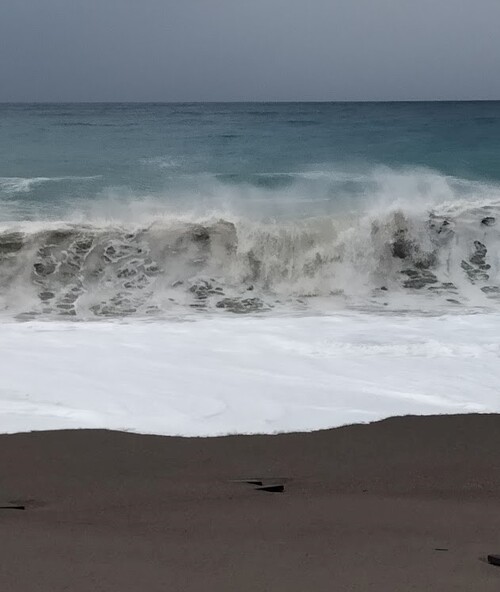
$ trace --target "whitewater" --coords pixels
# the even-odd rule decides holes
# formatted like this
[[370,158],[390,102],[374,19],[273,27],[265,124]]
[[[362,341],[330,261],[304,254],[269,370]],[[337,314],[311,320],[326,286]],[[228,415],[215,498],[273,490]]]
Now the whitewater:
[[[500,184],[490,163],[498,150],[493,136],[474,154],[465,131],[458,158],[456,144],[446,145],[457,120],[469,126],[471,112],[478,118],[487,107],[450,106],[448,112],[437,106],[324,106],[292,104],[249,106],[13,106],[0,108],[5,133],[0,141],[0,432],[77,428],[104,428],[170,435],[196,436],[314,430],[402,415],[500,411]],[[413,137],[414,132],[411,165],[391,148]],[[430,130],[441,150],[433,153],[423,130]],[[375,128],[387,136],[378,146],[371,145]],[[473,162],[471,171],[454,169],[455,163]],[[499,108],[488,105],[490,121]]]
[[154,322],[44,323],[2,324],[0,343],[2,354],[0,381],[0,432],[13,432],[45,429],[104,428],[170,435],[211,436],[233,433],[274,433],[286,431],[306,431],[353,423],[372,421],[395,415],[482,412],[499,412],[500,346],[499,342],[500,314],[438,317],[400,317],[341,314],[327,317],[231,318],[226,317],[163,323]]
[[0,231],[1,322],[0,345],[0,432],[12,432],[42,429],[103,428],[171,435],[196,436],[312,430],[381,419],[393,415],[500,411],[499,383],[500,329],[497,200],[482,200],[445,202],[429,210],[395,209],[353,217],[258,222],[247,219],[203,219],[162,217],[137,223],[59,221],[10,223]]

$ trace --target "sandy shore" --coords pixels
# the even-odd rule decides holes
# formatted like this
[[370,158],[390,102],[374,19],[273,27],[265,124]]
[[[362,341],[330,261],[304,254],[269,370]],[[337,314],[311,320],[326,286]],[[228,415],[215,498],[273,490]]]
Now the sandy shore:
[[[0,589],[10,592],[228,591],[247,592],[274,590],[291,592],[356,591],[499,591],[500,569],[480,560],[486,553],[500,553],[500,415],[470,415],[433,417],[407,417],[313,433],[272,436],[240,436],[210,439],[184,439],[99,431],[62,431],[0,436],[0,502],[23,504],[26,510],[0,510],[0,542],[2,551]],[[284,493],[269,493],[235,480],[249,478],[286,486]]]

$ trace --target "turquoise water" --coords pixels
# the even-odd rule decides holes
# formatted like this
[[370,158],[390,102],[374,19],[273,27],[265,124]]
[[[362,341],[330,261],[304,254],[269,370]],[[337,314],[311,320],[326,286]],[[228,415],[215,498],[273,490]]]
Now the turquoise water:
[[303,215],[316,199],[331,208],[343,201],[366,195],[366,172],[382,165],[396,170],[425,167],[446,175],[462,179],[495,182],[500,181],[500,102],[440,103],[312,103],[184,104],[0,104],[0,199],[10,207],[3,207],[3,217],[36,219],[40,215],[64,216],[73,208],[85,208],[85,202],[113,197],[115,201],[154,196],[169,203],[215,202],[219,199],[241,201],[249,188],[263,189],[265,194],[258,207],[266,214],[275,190],[280,212],[286,211],[286,197],[282,190],[302,184],[293,197],[309,204],[300,210]]
[[64,316],[86,319],[105,317],[178,315],[187,312],[240,313],[353,309],[405,311],[497,310],[500,302],[500,102],[448,103],[75,104],[0,104],[0,312],[22,318]]

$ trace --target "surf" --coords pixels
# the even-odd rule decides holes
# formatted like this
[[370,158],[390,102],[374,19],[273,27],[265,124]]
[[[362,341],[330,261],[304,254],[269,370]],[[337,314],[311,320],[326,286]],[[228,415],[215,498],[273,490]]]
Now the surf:
[[138,223],[54,222],[23,223],[4,225],[0,232],[0,309],[4,315],[26,318],[45,317],[88,319],[155,316],[200,312],[265,313],[293,311],[329,311],[341,308],[444,311],[477,307],[496,310],[500,305],[500,199],[478,202],[450,202],[428,209],[392,207],[388,210],[338,216],[326,215],[301,219],[261,221],[243,217],[186,218],[170,216]]

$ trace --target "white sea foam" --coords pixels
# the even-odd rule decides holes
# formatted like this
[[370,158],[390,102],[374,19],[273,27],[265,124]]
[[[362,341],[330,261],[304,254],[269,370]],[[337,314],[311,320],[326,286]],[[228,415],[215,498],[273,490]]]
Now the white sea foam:
[[160,169],[174,169],[179,167],[180,163],[178,158],[174,158],[167,156],[155,156],[157,157],[144,158],[139,161],[143,165],[149,166]]
[[371,421],[394,415],[482,412],[500,412],[500,356],[499,348],[500,318],[499,314],[438,317],[414,317],[341,314],[329,317],[204,319],[195,322],[75,323],[2,323],[0,335],[0,432],[74,428],[105,428],[171,435],[208,436],[231,433],[266,433],[313,430],[352,423]]
[[30,178],[16,177],[0,177],[0,195],[4,194],[7,196],[19,193],[26,193],[32,191],[33,188],[39,185],[47,183],[56,183],[64,181],[85,181],[98,179],[101,176],[62,176],[60,177],[34,177]]

